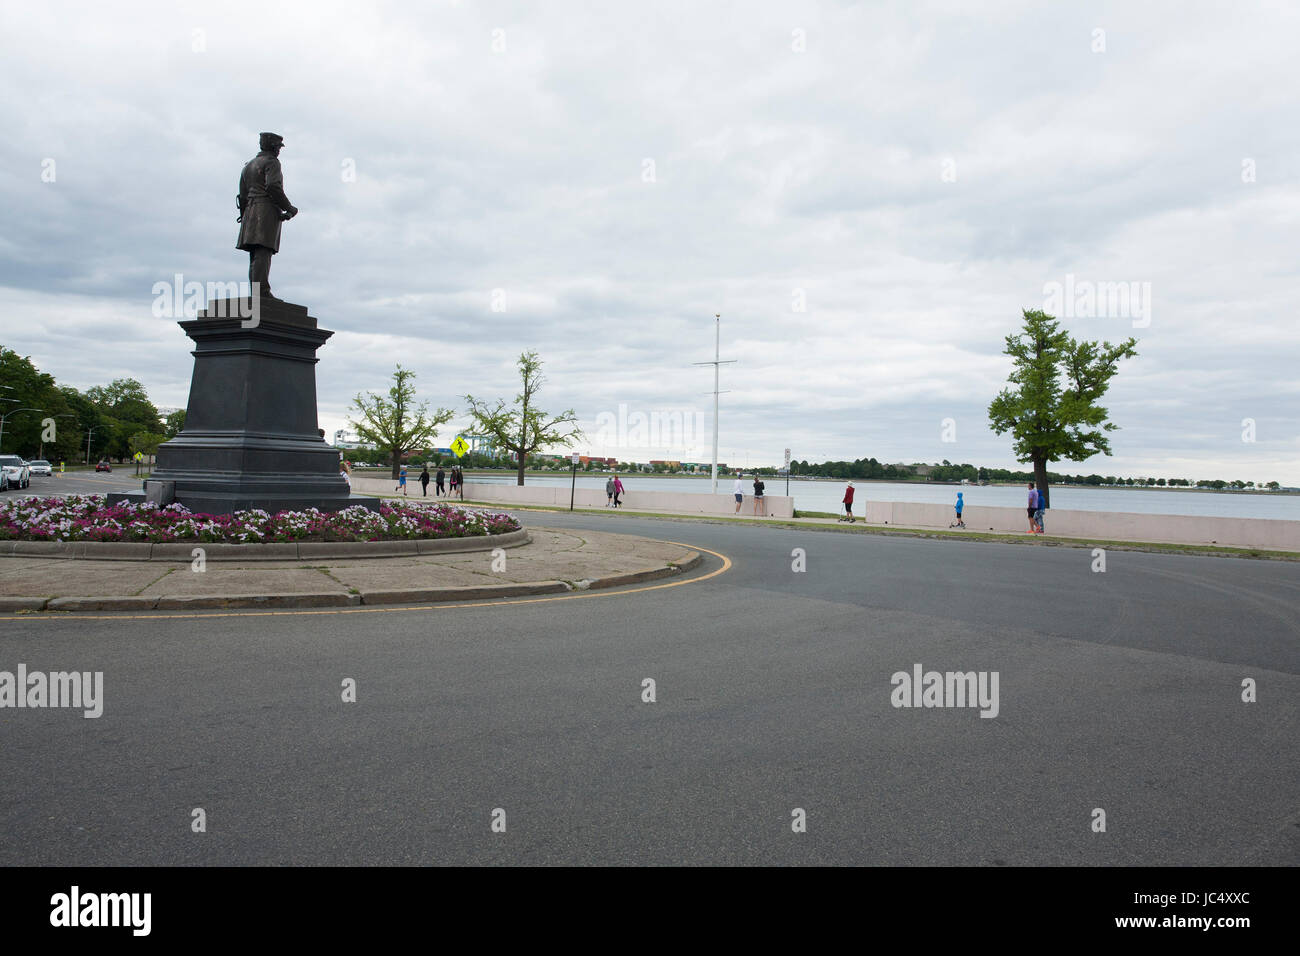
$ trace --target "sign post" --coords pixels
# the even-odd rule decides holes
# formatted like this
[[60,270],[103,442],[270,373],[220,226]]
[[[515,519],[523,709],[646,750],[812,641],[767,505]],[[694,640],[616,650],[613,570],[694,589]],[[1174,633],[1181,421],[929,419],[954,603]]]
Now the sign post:
[[[469,449],[470,451],[470,446],[463,436],[457,435],[450,445],[451,449],[458,459],[462,458]],[[455,482],[457,491],[461,500],[464,498],[464,481],[463,468],[459,473],[459,481]],[[453,480],[458,476],[453,475]]]
[[786,473],[786,495],[789,496],[790,465],[791,461],[791,448],[785,448],[784,453],[784,465]]
[[574,509],[574,501],[576,486],[576,469],[579,463],[580,457],[579,453],[573,453],[571,458],[572,464],[571,491],[571,502],[570,507],[571,513]]

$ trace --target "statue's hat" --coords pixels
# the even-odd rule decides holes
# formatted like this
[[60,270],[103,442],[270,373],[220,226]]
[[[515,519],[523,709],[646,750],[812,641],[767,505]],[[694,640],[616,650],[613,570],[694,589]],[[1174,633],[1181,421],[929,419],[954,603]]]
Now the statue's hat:
[[278,134],[271,132],[261,132],[259,136],[260,147],[264,149],[272,149],[284,145],[283,137]]

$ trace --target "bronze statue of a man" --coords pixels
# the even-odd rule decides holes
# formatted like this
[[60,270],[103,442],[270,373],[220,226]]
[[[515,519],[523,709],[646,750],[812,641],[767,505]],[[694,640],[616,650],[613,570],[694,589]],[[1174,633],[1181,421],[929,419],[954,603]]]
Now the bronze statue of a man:
[[254,295],[262,294],[272,298],[269,283],[269,271],[272,255],[278,252],[282,222],[294,217],[298,212],[284,193],[281,165],[278,158],[284,139],[276,133],[262,132],[259,137],[260,153],[242,167],[237,200],[240,212],[238,221],[241,225],[236,248],[249,252],[250,257],[249,278]]

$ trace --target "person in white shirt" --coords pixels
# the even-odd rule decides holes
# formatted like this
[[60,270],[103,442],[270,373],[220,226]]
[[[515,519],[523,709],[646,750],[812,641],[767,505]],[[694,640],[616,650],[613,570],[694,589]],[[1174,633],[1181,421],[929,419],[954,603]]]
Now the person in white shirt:
[[347,483],[350,490],[351,486],[350,468],[349,463],[345,461],[340,461],[340,475]]
[[738,475],[733,482],[733,493],[735,500],[735,513],[739,514],[741,510],[744,496],[741,479]]

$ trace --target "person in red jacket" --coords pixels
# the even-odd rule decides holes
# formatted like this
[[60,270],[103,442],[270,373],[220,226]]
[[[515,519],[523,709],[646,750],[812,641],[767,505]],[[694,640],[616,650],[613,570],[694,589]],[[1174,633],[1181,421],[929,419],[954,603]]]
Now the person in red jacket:
[[851,522],[855,520],[852,514],[852,508],[855,490],[851,481],[847,485],[842,502],[845,508],[845,516],[844,520]]

